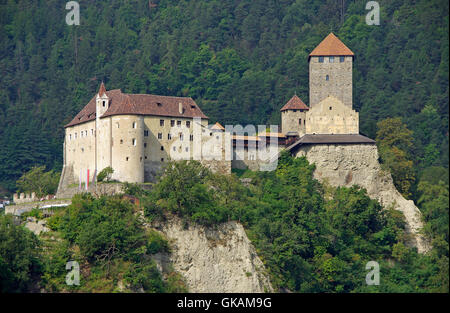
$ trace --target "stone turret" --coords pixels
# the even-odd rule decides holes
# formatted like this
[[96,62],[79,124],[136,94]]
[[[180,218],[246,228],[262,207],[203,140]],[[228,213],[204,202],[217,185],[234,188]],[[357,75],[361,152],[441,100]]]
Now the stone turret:
[[310,108],[295,94],[281,109],[282,131],[285,135],[290,136],[302,136],[305,134],[306,124],[306,113]]

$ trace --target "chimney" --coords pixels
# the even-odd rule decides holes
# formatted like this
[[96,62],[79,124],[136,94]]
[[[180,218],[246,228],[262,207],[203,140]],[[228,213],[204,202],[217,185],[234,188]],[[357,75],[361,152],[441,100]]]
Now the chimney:
[[183,107],[181,102],[179,102],[179,113],[182,114],[183,114]]

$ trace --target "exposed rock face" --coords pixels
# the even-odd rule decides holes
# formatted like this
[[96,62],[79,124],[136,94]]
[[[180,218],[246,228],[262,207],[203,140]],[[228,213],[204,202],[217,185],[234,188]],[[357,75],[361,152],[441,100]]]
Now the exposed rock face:
[[43,232],[48,232],[49,230],[46,226],[46,222],[42,220],[39,220],[39,221],[32,217],[28,217],[30,218],[27,218],[27,222],[25,225],[26,229],[27,228],[34,233],[34,234],[39,235]]
[[314,177],[322,181],[326,181],[333,186],[351,186],[355,184],[360,186],[366,189],[370,197],[379,201],[385,208],[391,206],[395,209],[400,211],[405,215],[407,232],[413,235],[410,244],[417,247],[419,253],[425,253],[431,248],[429,243],[419,232],[423,226],[421,219],[421,213],[412,200],[407,200],[396,190],[390,173],[382,170],[378,161],[378,153],[376,145],[372,144],[350,144],[342,145],[325,144],[321,145],[306,145],[299,148],[297,156],[305,155],[310,163],[315,163],[316,167]]
[[263,264],[257,255],[241,224],[234,222],[230,222],[219,225],[216,230],[196,225],[190,225],[188,229],[184,229],[181,220],[177,218],[173,218],[158,227],[169,239],[172,252],[170,256],[158,256],[157,261],[160,269],[166,267],[169,260],[173,265],[174,269],[185,277],[190,292],[239,293],[244,292],[248,293],[269,292],[273,291]]

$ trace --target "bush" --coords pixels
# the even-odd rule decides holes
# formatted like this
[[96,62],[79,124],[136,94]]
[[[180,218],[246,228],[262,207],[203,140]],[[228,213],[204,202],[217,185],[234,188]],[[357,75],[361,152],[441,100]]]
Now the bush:
[[16,226],[11,215],[2,215],[0,218],[0,293],[20,292],[24,292],[28,291],[28,287],[33,278],[41,273],[41,263],[39,260],[39,242],[37,238],[34,234],[20,226]]
[[101,171],[100,172],[97,177],[97,181],[100,182],[104,181],[106,179],[107,183],[109,180],[110,182],[111,176],[114,172],[113,168],[108,166]]

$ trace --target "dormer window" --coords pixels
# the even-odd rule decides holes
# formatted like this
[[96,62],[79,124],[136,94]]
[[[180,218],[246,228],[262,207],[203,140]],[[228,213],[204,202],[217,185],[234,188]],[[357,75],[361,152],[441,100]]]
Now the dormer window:
[[106,105],[106,101],[104,100],[102,102],[104,108]]
[[162,103],[158,102],[157,101],[157,106],[160,107],[162,106]]

